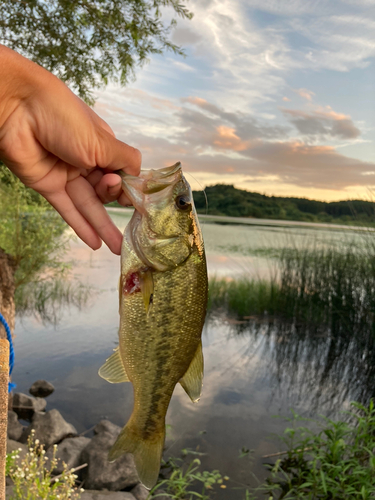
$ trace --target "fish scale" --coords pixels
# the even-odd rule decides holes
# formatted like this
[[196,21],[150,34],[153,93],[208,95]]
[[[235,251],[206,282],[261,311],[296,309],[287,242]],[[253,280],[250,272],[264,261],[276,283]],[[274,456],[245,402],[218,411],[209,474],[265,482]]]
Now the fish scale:
[[131,381],[134,389],[134,406],[132,414],[109,453],[109,459],[114,460],[126,452],[132,452],[140,479],[149,489],[155,484],[158,476],[165,437],[165,417],[175,385],[179,382],[194,402],[199,399],[202,385],[203,365],[201,334],[205,318],[208,292],[206,262],[202,237],[190,187],[182,174],[180,164],[160,170],[142,171],[139,178],[127,175],[123,176],[123,189],[135,206],[135,212],[124,233],[121,262],[119,348],[107,361],[99,371],[100,376],[113,383]]

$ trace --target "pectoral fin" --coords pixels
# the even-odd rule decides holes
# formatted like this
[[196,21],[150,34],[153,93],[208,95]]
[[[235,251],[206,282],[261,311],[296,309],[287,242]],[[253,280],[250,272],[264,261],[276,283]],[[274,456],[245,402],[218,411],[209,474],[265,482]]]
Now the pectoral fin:
[[180,383],[193,402],[198,402],[200,398],[203,382],[203,360],[202,343],[200,342],[196,352],[192,361],[188,369],[183,377],[181,378]]
[[120,355],[118,347],[113,354],[109,357],[99,370],[99,376],[111,383],[115,383],[128,382],[129,380],[122,362]]
[[151,269],[147,269],[146,271],[140,271],[140,286],[146,311],[148,313],[151,306],[152,306],[153,300],[154,285],[153,278],[153,274]]

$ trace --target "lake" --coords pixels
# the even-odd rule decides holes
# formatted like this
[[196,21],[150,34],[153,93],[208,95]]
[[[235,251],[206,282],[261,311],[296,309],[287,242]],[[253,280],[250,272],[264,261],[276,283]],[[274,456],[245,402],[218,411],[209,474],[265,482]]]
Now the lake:
[[[205,377],[202,397],[198,404],[193,405],[180,386],[176,387],[167,416],[168,431],[165,456],[179,456],[182,449],[187,448],[204,453],[200,458],[205,469],[216,469],[230,477],[226,490],[218,490],[216,498],[244,498],[244,493],[235,488],[255,485],[266,476],[263,456],[280,451],[283,447],[271,434],[283,432],[287,425],[281,417],[291,416],[290,407],[305,417],[315,417],[322,414],[334,417],[348,409],[351,399],[367,399],[373,392],[374,373],[371,363],[361,363],[361,354],[332,348],[332,338],[324,332],[308,333],[305,329],[279,322],[253,319],[242,321],[219,312],[213,312],[207,318],[203,333],[203,344],[205,363]],[[16,391],[27,393],[30,386],[36,379],[46,379],[54,384],[56,391],[48,399],[47,409],[57,408],[81,433],[105,418],[122,426],[130,415],[132,408],[132,388],[130,384],[109,384],[98,376],[98,370],[117,344],[119,258],[104,247],[94,253],[78,240],[71,242],[68,259],[73,261],[73,275],[94,289],[85,309],[66,308],[61,313],[61,319],[56,327],[42,324],[32,317],[19,318],[16,325],[14,382],[18,383]],[[311,245],[339,244],[361,236],[343,228],[259,221],[255,224],[235,224],[231,221],[201,218],[206,247],[209,275],[231,279],[245,275],[265,277],[274,271],[273,252],[278,249]],[[119,229],[124,229],[132,211],[109,210]],[[241,448],[254,450],[248,457],[239,458]]]

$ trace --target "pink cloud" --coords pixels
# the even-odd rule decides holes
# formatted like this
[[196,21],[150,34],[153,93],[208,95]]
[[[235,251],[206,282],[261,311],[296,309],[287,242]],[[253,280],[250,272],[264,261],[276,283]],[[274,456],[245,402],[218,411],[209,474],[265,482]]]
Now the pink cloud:
[[295,92],[301,97],[309,101],[312,101],[312,96],[316,95],[315,94],[315,93],[307,89],[302,88],[294,90],[294,92]]

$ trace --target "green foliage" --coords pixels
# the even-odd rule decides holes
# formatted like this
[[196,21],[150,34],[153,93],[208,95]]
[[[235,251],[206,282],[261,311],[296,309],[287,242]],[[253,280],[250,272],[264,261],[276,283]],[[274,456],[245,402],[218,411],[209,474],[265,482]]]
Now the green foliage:
[[0,12],[0,42],[28,57],[55,74],[78,92],[79,96],[89,103],[93,103],[92,90],[105,85],[111,80],[125,85],[134,74],[135,67],[144,63],[151,54],[160,54],[167,49],[182,55],[181,49],[170,40],[170,30],[177,23],[174,17],[167,26],[162,21],[162,11],[172,12],[183,19],[191,19],[192,15],[180,0],[48,0],[26,0],[22,1],[2,0]]
[[61,258],[67,247],[67,238],[62,235],[67,225],[61,218],[40,195],[36,195],[27,188],[12,174],[3,166],[2,169],[3,177],[7,176],[7,182],[0,182],[0,217],[1,221],[0,236],[0,246],[7,253],[12,256],[16,265],[16,287],[35,281],[60,274],[66,268],[61,262]]
[[209,280],[209,291],[208,310],[214,310],[221,308],[226,309],[229,313],[241,316],[241,317],[253,314],[273,314],[280,311],[278,305],[280,301],[280,287],[276,281],[249,279],[245,277],[235,280],[230,280],[223,278],[219,279],[214,277]]
[[318,500],[366,500],[375,498],[375,412],[373,400],[367,407],[357,403],[351,403],[355,410],[351,414],[352,419],[350,423],[325,419],[318,423],[320,427],[319,432],[313,432],[309,428],[297,425],[300,419],[295,413],[290,421],[292,425],[285,430],[284,435],[281,439],[287,449],[284,456],[276,460],[275,464],[269,466],[270,474],[265,483],[256,489],[256,492],[261,493],[269,500],[291,499]]
[[238,189],[231,185],[221,185],[207,186],[205,190],[208,201],[208,211],[206,207],[206,199],[202,191],[193,191],[195,203],[198,213],[224,216],[241,217],[247,217],[314,222],[333,222],[343,224],[359,224],[374,225],[375,203],[361,200],[342,201],[329,203],[301,198],[289,198],[270,196]]
[[64,261],[64,257],[68,248],[69,239],[65,232],[67,225],[42,196],[30,189],[25,187],[4,165],[0,164],[0,247],[7,253],[13,257],[16,267],[15,277],[16,287],[15,301],[18,314],[34,314],[45,322],[57,322],[62,305],[73,305],[82,306],[88,300],[88,289],[81,284],[69,282],[69,264]]
[[57,445],[54,446],[52,459],[48,462],[43,445],[40,445],[38,440],[34,440],[33,434],[31,434],[28,440],[28,451],[23,459],[19,460],[18,452],[14,452],[7,456],[6,469],[7,476],[11,478],[14,484],[13,492],[8,500],[79,500],[81,491],[74,487],[77,476],[64,465],[63,473],[58,476],[54,477],[52,472],[56,469],[57,463],[56,457]]
[[[210,496],[210,492],[213,492],[213,486],[218,485],[222,488],[226,488],[224,481],[230,479],[226,476],[223,478],[218,470],[202,472],[199,470],[201,463],[197,457],[185,466],[182,459],[175,458],[171,458],[163,465],[163,469],[169,469],[168,478],[160,481],[150,492],[153,498],[160,496],[170,498],[176,500],[189,500],[196,498],[203,500],[209,500]],[[189,454],[197,454],[189,450],[185,450],[185,456]]]

